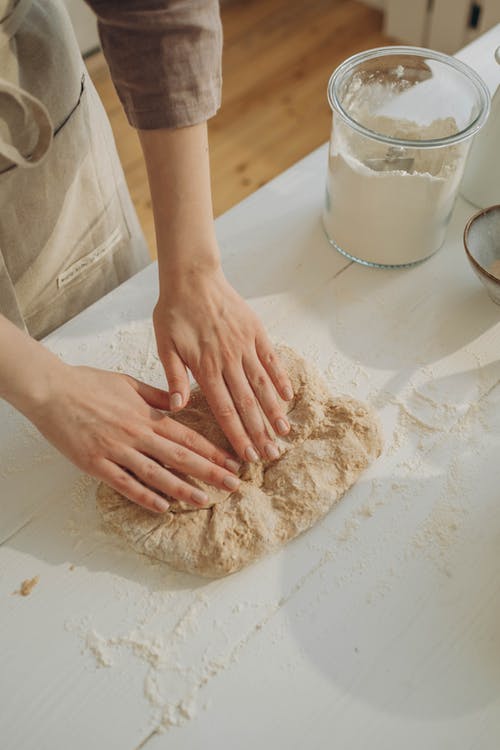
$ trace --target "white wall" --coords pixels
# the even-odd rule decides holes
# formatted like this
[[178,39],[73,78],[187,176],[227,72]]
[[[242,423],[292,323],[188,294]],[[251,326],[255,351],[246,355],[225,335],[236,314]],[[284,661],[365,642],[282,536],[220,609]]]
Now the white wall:
[[500,0],[475,0],[482,7],[477,28],[470,28],[468,24],[470,17],[473,0],[435,0],[431,3],[426,0],[362,0],[368,5],[382,8],[385,12],[384,29],[387,34],[405,43],[432,48],[452,54],[465,45],[500,22]]

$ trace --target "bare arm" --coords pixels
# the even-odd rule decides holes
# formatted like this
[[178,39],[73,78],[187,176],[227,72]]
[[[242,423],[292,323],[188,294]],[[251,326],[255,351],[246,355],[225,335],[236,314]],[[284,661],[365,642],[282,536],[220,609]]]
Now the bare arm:
[[273,433],[266,428],[260,406],[277,434],[285,435],[290,429],[277,394],[289,401],[293,396],[290,382],[258,318],[225,279],[221,266],[213,220],[206,122],[186,128],[139,131],[147,167],[153,203],[158,249],[160,293],[154,314],[154,321],[159,353],[168,379],[172,408],[182,408],[190,397],[186,366],[190,369],[203,390],[217,419],[237,453],[244,460],[275,459],[279,456]]
[[201,436],[171,419],[161,411],[168,407],[168,394],[125,375],[65,364],[41,344],[32,339],[0,315],[0,395],[33,422],[44,436],[81,469],[102,480],[133,501],[153,511],[165,511],[169,506],[162,494],[200,506],[204,505],[209,498],[164,467],[169,466],[184,474],[191,475],[221,488],[235,489],[240,482],[234,474],[238,467],[230,455],[215,447]]
[[7,401],[29,418],[34,414],[53,388],[57,378],[62,376],[64,365],[54,354],[24,333],[4,317],[0,315],[0,388],[0,397]]

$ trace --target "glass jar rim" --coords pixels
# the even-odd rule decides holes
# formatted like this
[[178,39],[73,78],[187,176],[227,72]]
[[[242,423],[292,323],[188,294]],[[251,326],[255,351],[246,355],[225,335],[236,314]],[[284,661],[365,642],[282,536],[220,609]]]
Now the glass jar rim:
[[[414,148],[436,148],[456,144],[473,136],[484,124],[489,114],[491,98],[488,88],[483,80],[469,65],[454,57],[427,48],[410,46],[393,46],[376,48],[356,54],[348,58],[335,69],[328,82],[327,93],[329,105],[349,126],[361,134],[372,139],[392,145]],[[474,120],[457,133],[443,137],[426,140],[415,140],[392,137],[370,129],[358,122],[344,109],[338,97],[338,86],[345,78],[359,63],[380,57],[386,57],[391,55],[414,56],[431,59],[445,64],[464,75],[475,87],[480,103],[480,111]]]

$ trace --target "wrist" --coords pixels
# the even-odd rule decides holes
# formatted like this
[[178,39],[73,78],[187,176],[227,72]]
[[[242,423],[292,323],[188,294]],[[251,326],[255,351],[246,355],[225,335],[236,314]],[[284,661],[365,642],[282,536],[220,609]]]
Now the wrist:
[[6,398],[13,406],[31,421],[36,424],[37,420],[48,404],[61,390],[61,385],[64,381],[66,372],[70,368],[55,355],[37,342],[32,341],[33,349],[27,360],[28,365],[11,386]]
[[219,250],[216,243],[208,243],[196,248],[189,247],[186,251],[158,253],[158,268],[159,274],[160,296],[163,290],[170,290],[174,287],[189,287],[200,283],[208,278],[216,276],[222,272]]

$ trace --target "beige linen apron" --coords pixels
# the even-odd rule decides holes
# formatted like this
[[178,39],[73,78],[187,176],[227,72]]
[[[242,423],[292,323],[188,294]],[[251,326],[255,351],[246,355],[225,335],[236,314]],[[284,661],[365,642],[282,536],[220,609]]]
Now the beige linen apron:
[[106,114],[85,69],[67,13],[58,0],[0,0],[0,312],[35,337],[40,339],[149,263],[147,248],[130,199]]

